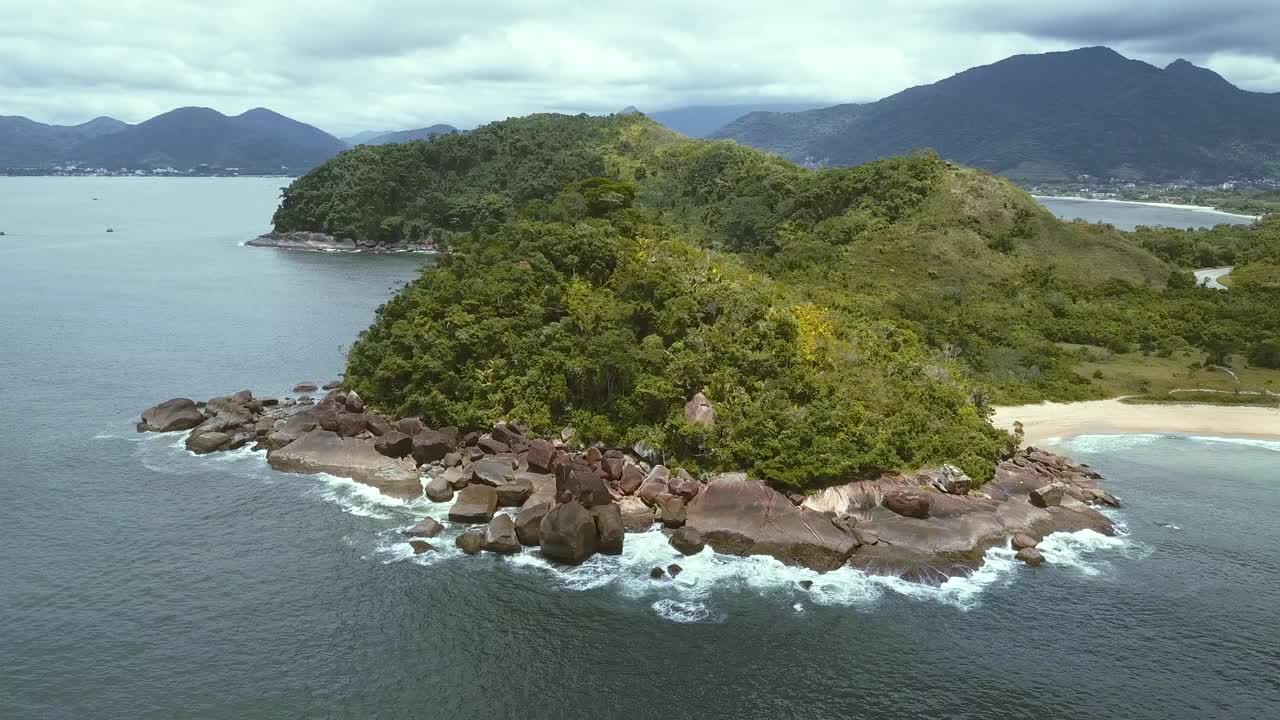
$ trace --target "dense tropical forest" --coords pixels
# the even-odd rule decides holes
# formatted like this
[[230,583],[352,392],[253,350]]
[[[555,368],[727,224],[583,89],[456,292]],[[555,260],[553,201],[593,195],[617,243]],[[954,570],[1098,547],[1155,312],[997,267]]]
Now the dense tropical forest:
[[[1200,243],[1239,260],[1263,246],[1274,228],[1174,237],[1155,230],[1126,235],[1106,226],[1060,222],[1007,181],[921,153],[850,167],[812,171],[732,142],[689,140],[636,113],[606,117],[540,115],[500,122],[466,133],[399,145],[357,147],[319,167],[287,188],[275,218],[277,231],[309,230],[356,238],[430,240],[449,252],[382,308],[350,352],[346,383],[389,412],[421,415],[429,424],[481,427],[501,418],[521,419],[543,433],[571,424],[582,440],[658,447],[670,462],[692,467],[745,469],[779,484],[802,487],[893,469],[952,461],[982,480],[1013,440],[986,421],[991,404],[1116,395],[1116,378],[1081,368],[1106,357],[1163,359],[1182,366],[1270,364],[1280,336],[1280,290],[1265,283],[1241,283],[1227,293],[1196,287],[1191,275]],[[712,427],[685,422],[684,403],[703,391],[717,411]]]

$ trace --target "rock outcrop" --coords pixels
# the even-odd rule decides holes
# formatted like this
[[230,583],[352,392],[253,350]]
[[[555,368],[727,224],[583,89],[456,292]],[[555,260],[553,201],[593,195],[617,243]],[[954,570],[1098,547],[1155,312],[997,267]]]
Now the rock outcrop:
[[367,484],[390,496],[403,499],[411,499],[421,496],[422,488],[417,469],[412,463],[388,457],[376,451],[373,441],[342,436],[327,430],[313,429],[287,445],[268,452],[268,461],[274,468],[288,472],[309,473],[329,473]]
[[795,506],[780,493],[739,473],[714,476],[688,507],[686,524],[697,530],[709,545],[718,552],[739,555],[769,555],[785,563],[823,571],[832,570],[844,564],[857,546],[856,540],[836,527],[826,515],[811,509]]
[[138,431],[143,432],[164,432],[179,431],[191,429],[203,423],[206,419],[205,415],[198,409],[194,401],[186,398],[174,398],[147,409],[142,414],[142,420],[139,424]]
[[497,507],[497,494],[493,487],[472,484],[465,487],[458,493],[454,502],[449,511],[449,519],[454,522],[465,523],[487,523],[492,519]]
[[539,536],[540,548],[544,557],[550,560],[573,565],[579,564],[595,553],[597,545],[597,532],[595,520],[587,508],[575,500],[557,505],[547,512],[540,524]]
[[426,253],[435,252],[434,246],[430,243],[402,242],[390,243],[356,240],[329,235],[324,233],[303,231],[269,232],[245,242],[245,246],[258,247],[269,247],[288,250],[334,252],[368,252],[381,253],[422,252]]

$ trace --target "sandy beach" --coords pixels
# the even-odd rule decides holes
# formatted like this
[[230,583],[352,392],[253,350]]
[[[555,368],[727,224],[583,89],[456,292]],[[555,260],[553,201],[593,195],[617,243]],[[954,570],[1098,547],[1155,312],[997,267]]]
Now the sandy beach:
[[1157,433],[1177,433],[1195,435],[1280,439],[1280,409],[1246,406],[1221,406],[1196,404],[1176,405],[1138,405],[1122,403],[1119,399],[1093,401],[997,407],[991,422],[998,427],[1012,430],[1015,420],[1023,423],[1025,444],[1039,443],[1049,439],[1088,434]]

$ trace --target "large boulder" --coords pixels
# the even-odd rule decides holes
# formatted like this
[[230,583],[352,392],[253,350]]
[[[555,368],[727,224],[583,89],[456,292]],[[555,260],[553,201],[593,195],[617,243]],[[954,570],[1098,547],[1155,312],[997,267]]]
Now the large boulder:
[[477,441],[476,445],[480,450],[486,454],[494,455],[506,453],[512,451],[510,446],[490,436],[487,435],[482,437]]
[[700,553],[705,547],[705,541],[699,531],[687,525],[676,530],[669,538],[669,544],[683,555],[692,555]]
[[528,478],[518,477],[509,482],[496,486],[497,499],[499,507],[520,507],[535,491],[532,483]]
[[716,416],[715,411],[709,400],[703,393],[699,392],[693,396],[686,405],[684,411],[685,421],[691,425],[698,425],[709,428],[714,426]]
[[345,437],[355,437],[367,431],[367,416],[361,413],[339,413],[337,416],[337,427],[336,432]]
[[596,524],[597,540],[597,550],[603,554],[618,555],[622,553],[625,533],[620,512],[617,505],[611,503],[591,508],[590,512]]
[[619,490],[627,495],[632,495],[640,488],[644,481],[646,476],[644,472],[636,465],[628,463],[623,467],[620,479],[618,485]]
[[503,458],[487,458],[476,462],[471,466],[471,483],[496,487],[510,482],[516,477],[510,460]]
[[1011,542],[1012,547],[1016,552],[1027,548],[1033,548],[1039,543],[1035,538],[1025,533],[1017,533],[1012,537]]
[[652,528],[654,521],[654,510],[637,497],[627,496],[619,500],[617,505],[619,509],[623,526],[627,532],[646,532]]
[[485,542],[485,528],[474,527],[466,530],[455,539],[455,545],[464,553],[468,555],[476,555],[481,551]]
[[572,462],[556,468],[556,498],[563,499],[566,495],[588,508],[611,503],[612,497],[605,482],[589,465],[579,462]]
[[423,519],[411,527],[404,531],[404,534],[413,537],[423,537],[430,538],[439,535],[444,529],[442,525],[433,518],[428,517]]
[[185,445],[188,450],[196,454],[206,454],[230,448],[233,442],[233,436],[227,433],[214,431],[198,434],[194,434],[187,438]]
[[530,546],[536,546],[540,544],[540,527],[543,518],[552,507],[550,503],[544,502],[524,507],[515,516],[515,527],[518,538],[523,545]]
[[446,454],[450,452],[456,444],[456,434],[451,434],[442,430],[424,430],[412,436],[412,454],[415,461],[420,465],[442,460]]
[[436,477],[427,482],[425,486],[425,494],[432,502],[447,502],[452,500],[454,491],[448,482],[444,477]]
[[500,422],[493,427],[490,434],[491,438],[506,445],[510,448],[521,448],[528,444],[528,441],[524,434],[510,424]]
[[542,554],[548,559],[569,564],[579,564],[591,556],[596,550],[597,533],[595,521],[588,509],[576,501],[570,501],[556,506],[546,513],[541,522],[539,532],[539,541]]
[[147,409],[142,414],[142,420],[138,427],[139,432],[166,432],[186,430],[196,427],[205,421],[206,417],[198,408],[193,400],[185,398],[174,398]]
[[1046,508],[1061,505],[1068,486],[1062,482],[1052,482],[1041,487],[1033,489],[1029,493],[1028,499],[1031,504],[1039,508]]
[[686,525],[697,530],[717,552],[747,556],[759,554],[769,555],[789,565],[802,566],[821,571],[832,570],[844,564],[857,546],[855,539],[838,529],[826,515],[808,508],[795,506],[782,495],[758,481],[752,480],[740,473],[716,475],[688,506]]
[[940,492],[955,495],[965,495],[973,489],[973,481],[961,470],[955,466],[948,464],[937,470],[925,470],[920,474],[928,479],[930,485]]
[[1015,558],[1023,562],[1029,566],[1034,567],[1041,565],[1044,561],[1044,556],[1037,548],[1023,548],[1016,553]]
[[536,439],[531,442],[526,457],[526,463],[531,471],[542,473],[553,472],[552,462],[555,455],[555,446],[550,442],[543,439]]
[[669,478],[665,467],[659,466],[653,469],[637,491],[635,495],[651,506],[656,506],[660,497],[668,493],[668,482]]
[[389,457],[396,458],[404,457],[410,454],[413,448],[413,438],[398,430],[389,430],[378,437],[374,444],[375,449],[380,453]]
[[484,533],[484,542],[481,549],[491,552],[511,554],[520,552],[522,546],[517,536],[515,525],[511,516],[503,514],[493,517],[486,527]]
[[885,495],[882,501],[883,506],[894,513],[906,517],[922,519],[929,517],[931,506],[931,499],[923,492],[900,491]]
[[687,512],[686,504],[683,498],[671,495],[662,495],[658,501],[658,513],[664,526],[668,528],[679,528],[686,524]]
[[411,462],[390,458],[377,452],[372,441],[345,437],[329,431],[314,428],[286,446],[268,452],[268,461],[273,468],[281,471],[303,473],[326,473],[348,478],[374,487],[385,494],[402,499],[413,499],[422,495],[422,487],[417,470]]
[[494,488],[483,485],[469,484],[459,492],[449,513],[449,519],[454,522],[465,523],[487,523],[492,519],[497,506],[497,495]]

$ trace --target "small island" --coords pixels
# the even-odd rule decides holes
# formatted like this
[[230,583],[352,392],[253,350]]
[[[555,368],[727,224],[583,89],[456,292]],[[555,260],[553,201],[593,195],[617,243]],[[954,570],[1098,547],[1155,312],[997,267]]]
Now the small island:
[[[974,570],[991,547],[1012,545],[1027,564],[1039,564],[1038,541],[1056,531],[1116,532],[1102,508],[1119,506],[1093,469],[1025,444],[1018,423],[991,424],[997,407],[1114,398],[1158,403],[1192,386],[1266,405],[1280,366],[1280,291],[1264,282],[1233,283],[1229,292],[1198,286],[1190,270],[1206,256],[1251,270],[1280,261],[1280,225],[1270,219],[1239,229],[1123,233],[1107,226],[1060,222],[1010,182],[924,152],[850,167],[811,170],[735,143],[686,139],[636,113],[605,117],[536,115],[424,141],[352,148],[294,182],[284,193],[272,234],[252,243],[299,249],[439,252],[436,262],[383,306],[349,351],[343,382],[319,399],[259,400],[247,391],[203,403],[178,398],[144,412],[141,431],[188,431],[187,447],[198,454],[254,445],[277,470],[349,476],[392,496],[450,503],[449,522],[466,528],[454,540],[466,552],[512,553],[535,545],[548,560],[578,564],[595,553],[621,553],[627,534],[662,526],[680,553],[762,554],[819,571],[848,566],[929,582]],[[443,526],[433,519],[406,530],[416,552],[430,552]]]

